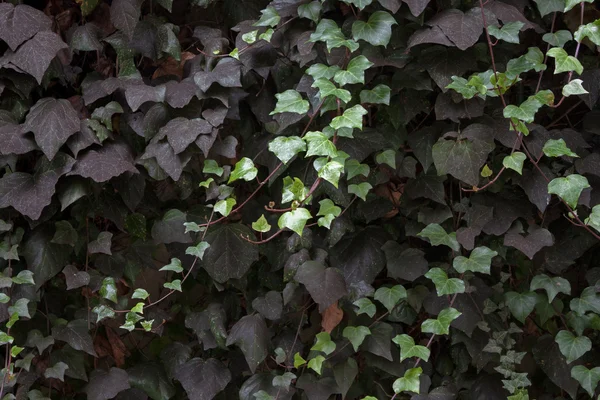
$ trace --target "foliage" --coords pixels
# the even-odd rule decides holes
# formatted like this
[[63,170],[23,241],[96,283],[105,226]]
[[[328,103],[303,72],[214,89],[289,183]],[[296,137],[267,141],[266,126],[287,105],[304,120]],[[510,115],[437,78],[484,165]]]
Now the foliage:
[[599,395],[600,303],[600,67],[600,9],[592,0],[137,0],[11,1],[0,2],[0,341],[2,360],[0,399],[330,399],[464,399],[595,398]]

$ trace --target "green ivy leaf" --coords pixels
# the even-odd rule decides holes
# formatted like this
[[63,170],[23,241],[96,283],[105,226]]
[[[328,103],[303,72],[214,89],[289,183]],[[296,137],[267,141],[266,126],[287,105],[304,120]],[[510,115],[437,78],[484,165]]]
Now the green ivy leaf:
[[376,162],[379,164],[386,164],[392,168],[392,169],[396,169],[396,153],[394,150],[388,149],[376,155]]
[[360,93],[360,104],[380,104],[389,105],[390,103],[391,90],[389,86],[383,84],[379,84],[370,90],[362,90]]
[[143,320],[143,317],[131,311],[126,314],[125,318],[125,322],[124,324],[120,326],[120,328],[125,329],[131,332],[135,329],[135,324],[140,321]]
[[12,278],[12,282],[15,284],[20,285],[35,285],[34,278],[33,280],[34,273],[28,270],[24,270],[19,272],[16,276]]
[[592,208],[592,211],[588,217],[587,219],[586,217],[585,223],[600,232],[600,205],[597,205]]
[[329,79],[333,78],[340,69],[341,68],[336,65],[329,66],[319,63],[310,66],[305,72],[312,77],[316,81],[323,78],[329,83]]
[[143,321],[140,322],[141,325],[146,332],[150,332],[152,330],[152,326],[154,322],[154,318],[153,320]]
[[280,22],[280,17],[276,9],[272,6],[268,6],[267,8],[261,11],[261,18],[257,22],[252,25],[256,26],[263,26],[274,27]]
[[363,182],[359,184],[350,184],[348,187],[348,192],[349,194],[353,194],[360,198],[364,201],[366,201],[366,197],[369,192],[372,188],[371,184],[367,182]]
[[521,152],[515,151],[510,155],[504,157],[503,162],[503,166],[508,169],[511,169],[522,175],[523,164],[526,159],[527,158],[525,154]]
[[568,55],[568,54],[563,48],[555,47],[548,50],[547,55],[555,59],[555,74],[574,71],[581,75],[583,71],[583,67],[577,58]]
[[133,293],[131,298],[134,299],[138,299],[145,300],[149,297],[149,293],[144,289],[140,288],[136,289],[135,289],[134,293]]
[[548,299],[548,303],[552,303],[555,297],[559,293],[563,293],[569,295],[571,294],[571,287],[569,281],[563,278],[559,277],[554,277],[552,278],[545,274],[541,274],[534,277],[531,282],[530,286],[530,290],[533,291],[539,289],[543,289],[546,291]]
[[202,172],[206,174],[214,174],[220,177],[223,175],[224,169],[218,165],[218,164],[215,160],[207,159],[204,162],[203,170]]
[[594,0],[566,0],[565,5],[565,7],[563,11],[565,13],[569,11],[575,7],[576,6],[582,3],[594,3]]
[[480,175],[485,178],[486,178],[490,177],[493,173],[493,171],[489,168],[487,164],[481,169]]
[[253,30],[242,35],[242,40],[248,44],[252,44],[257,41],[258,30]]
[[358,327],[351,326],[347,326],[343,331],[342,335],[349,340],[353,347],[356,353],[359,347],[363,342],[366,337],[371,334],[370,329],[364,326],[356,326]]
[[404,376],[395,380],[393,384],[393,389],[396,394],[403,392],[411,392],[419,394],[420,390],[420,377],[422,373],[422,368],[420,367],[408,369],[405,373]]
[[566,358],[568,364],[576,360],[592,348],[592,343],[590,339],[584,336],[577,336],[566,330],[562,330],[556,334],[555,340],[559,347],[560,351]]
[[342,115],[334,118],[330,124],[331,127],[336,130],[343,128],[349,128],[351,129],[356,128],[362,131],[363,123],[363,116],[369,113],[360,105],[357,105],[345,110]]
[[189,255],[199,258],[201,260],[203,259],[205,251],[210,247],[210,243],[203,241],[202,241],[195,246],[191,246],[186,249],[186,254]]
[[283,183],[284,184],[282,194],[282,203],[284,204],[295,200],[300,201],[304,200],[309,191],[304,185],[304,183],[298,178],[292,178],[288,176],[284,178]]
[[318,177],[319,177],[329,182],[336,188],[338,188],[339,179],[344,170],[344,164],[334,160],[328,162],[322,166],[318,166],[317,159],[314,164],[318,172]]
[[278,221],[278,225],[280,229],[287,228],[295,232],[300,236],[302,236],[302,233],[307,221],[313,217],[308,210],[304,208],[298,208],[296,209],[282,214]]
[[349,102],[352,98],[351,93],[347,90],[336,87],[332,82],[325,78],[318,78],[311,86],[319,89],[320,96],[323,100],[330,96],[332,96],[339,99],[345,103]]
[[304,114],[308,112],[310,106],[308,101],[303,99],[300,93],[295,90],[290,89],[285,91],[286,92],[276,94],[277,102],[275,110],[270,113],[270,115],[287,112],[299,114]]
[[551,157],[558,157],[565,156],[574,157],[578,157],[578,155],[568,148],[564,140],[560,139],[555,140],[550,138],[543,146],[543,151],[546,156]]
[[451,323],[462,314],[462,313],[454,308],[450,307],[441,311],[436,319],[428,319],[423,322],[421,326],[422,333],[431,333],[437,335],[445,335],[449,334],[449,328]]
[[490,274],[490,268],[493,257],[498,256],[497,252],[492,250],[485,246],[480,246],[473,250],[468,258],[461,256],[456,257],[453,261],[453,268],[461,274],[467,271]]
[[562,88],[562,93],[564,97],[569,97],[572,95],[579,95],[588,94],[589,92],[585,89],[584,89],[582,85],[583,81],[579,79],[574,79]]
[[600,19],[596,19],[595,21],[584,25],[579,26],[577,30],[574,35],[575,40],[578,42],[582,42],[586,37],[597,46],[600,46]]
[[297,352],[294,356],[294,367],[297,368],[298,368],[303,365],[306,364],[306,360],[298,353]]
[[358,20],[353,23],[352,28],[352,34],[355,41],[363,40],[374,46],[387,46],[391,38],[392,25],[398,24],[397,23],[393,16],[387,12],[383,11],[377,11],[371,15],[367,22]]
[[298,17],[303,18],[309,19],[318,24],[322,10],[322,4],[318,1],[313,1],[309,3],[298,6]]
[[273,378],[272,383],[273,386],[276,387],[284,388],[286,390],[291,386],[292,380],[297,379],[296,375],[290,372],[286,372],[281,375],[279,375]]
[[360,83],[364,84],[364,71],[374,65],[373,63],[368,60],[365,56],[361,55],[354,58],[348,63],[346,70],[340,70],[336,72],[333,79],[337,83],[342,86],[349,84],[353,84]]
[[577,208],[577,204],[582,191],[586,188],[590,187],[588,180],[583,176],[576,174],[572,174],[566,177],[561,177],[553,179],[548,185],[548,193],[557,195],[567,203],[573,209]]
[[235,167],[231,174],[227,183],[231,183],[237,180],[242,179],[246,181],[250,181],[256,178],[258,171],[254,164],[252,160],[246,157],[244,157],[234,165]]
[[326,42],[329,53],[332,49],[344,46],[346,47],[352,52],[356,51],[359,47],[358,43],[353,40],[348,40],[344,35],[335,21],[328,19],[321,19],[318,24],[315,30],[310,37],[310,42],[315,42],[319,41]]
[[527,123],[531,123],[535,120],[535,115],[537,112],[543,105],[541,102],[532,96],[530,97],[519,106],[511,105],[506,106],[503,111],[504,118],[512,118],[523,121]]
[[451,76],[452,82],[446,86],[446,89],[454,89],[457,93],[461,94],[464,99],[471,99],[478,94],[480,94],[480,90],[476,86],[470,85],[468,81],[464,78],[456,76]]
[[509,292],[505,294],[505,298],[506,304],[514,317],[522,323],[525,323],[525,320],[527,317],[533,310],[536,304],[537,300],[536,294],[532,292],[516,293],[518,292]]
[[263,33],[259,35],[259,40],[263,40],[267,42],[270,42],[273,34],[274,34],[274,30],[270,28]]
[[180,273],[184,270],[183,269],[181,262],[178,258],[171,258],[170,263],[166,265],[159,269],[159,271],[172,271],[176,273]]
[[322,367],[324,361],[326,360],[324,356],[319,355],[315,357],[308,361],[308,368],[314,370],[317,374],[321,375]]
[[342,0],[343,2],[347,4],[356,6],[360,10],[362,10],[367,6],[371,4],[373,0]]
[[329,139],[326,135],[321,132],[316,131],[312,131],[307,133],[304,137],[304,139],[307,143],[308,149],[305,157],[317,156],[336,157],[337,155],[337,150],[335,145]]
[[597,314],[600,314],[600,295],[596,294],[596,289],[593,287],[588,287],[582,291],[580,297],[571,300],[570,305],[571,310],[579,314],[579,315],[583,315],[587,312],[590,311]]
[[587,391],[589,395],[593,397],[595,390],[598,385],[600,381],[600,367],[596,367],[589,369],[582,365],[576,365],[571,370],[571,377],[577,380],[581,385],[583,389]]
[[504,41],[508,43],[519,44],[519,33],[521,29],[524,25],[524,23],[519,21],[515,21],[504,24],[501,28],[493,25],[488,27],[488,33],[498,39]]
[[570,31],[566,30],[561,30],[551,33],[547,33],[543,35],[542,40],[550,45],[554,47],[558,47],[562,48],[569,41],[573,40],[573,36]]
[[429,360],[430,355],[430,351],[426,346],[416,345],[414,339],[410,336],[406,334],[400,334],[402,335],[397,335],[391,340],[395,343],[400,347],[400,362],[404,361],[405,359],[415,357],[421,359],[426,362]]
[[96,323],[100,322],[102,320],[107,318],[111,319],[115,317],[115,312],[111,308],[104,305],[98,305],[100,306],[95,306],[91,311],[97,315]]
[[427,225],[419,234],[418,232],[417,236],[428,238],[432,246],[445,245],[449,247],[455,251],[460,251],[460,246],[456,238],[456,232],[447,233],[441,225],[434,223]]
[[458,278],[449,278],[445,271],[440,268],[435,267],[429,270],[424,276],[430,279],[435,285],[438,296],[447,295],[458,293],[465,293],[465,284],[463,280]]
[[300,152],[306,151],[306,144],[301,138],[297,136],[293,136],[289,137],[280,136],[270,142],[268,147],[270,151],[274,153],[280,161],[281,161],[285,164],[289,161]]
[[171,282],[167,282],[163,284],[163,287],[167,289],[174,290],[181,292],[182,292],[181,284],[181,280],[174,280]]
[[143,302],[138,302],[131,310],[131,312],[140,313],[138,314],[143,314],[144,304]]
[[374,295],[374,299],[382,303],[390,313],[391,313],[400,300],[407,298],[407,292],[405,288],[401,285],[396,285],[390,288],[388,287],[381,287],[376,291]]
[[9,302],[10,301],[10,297],[4,293],[0,293],[0,303],[5,304]]
[[110,277],[106,277],[103,281],[99,292],[101,297],[116,303],[118,302],[117,297],[117,291],[116,284],[114,278]]
[[310,351],[320,351],[328,355],[332,353],[336,349],[336,344],[332,341],[329,333],[325,332],[321,332],[316,335],[316,340],[315,344],[311,347]]
[[359,175],[363,175],[364,177],[368,177],[370,172],[369,166],[365,164],[361,164],[358,160],[350,159],[345,162],[345,168],[347,175],[347,179],[349,180]]
[[262,232],[263,233],[269,232],[271,230],[271,226],[268,222],[263,214],[258,220],[252,223],[252,229],[258,232]]
[[219,213],[225,217],[227,217],[231,212],[237,201],[233,198],[229,198],[227,199],[221,200],[217,202],[214,206],[214,211],[218,212]]
[[318,220],[318,225],[326,227],[328,229],[330,229],[330,225],[333,220],[334,219],[341,214],[341,208],[337,206],[329,199],[324,199],[319,202],[320,206],[317,216],[322,216]]
[[353,304],[359,308],[356,312],[357,315],[366,314],[371,318],[373,318],[376,313],[376,308],[375,304],[373,304],[371,300],[367,298],[363,298],[356,300]]

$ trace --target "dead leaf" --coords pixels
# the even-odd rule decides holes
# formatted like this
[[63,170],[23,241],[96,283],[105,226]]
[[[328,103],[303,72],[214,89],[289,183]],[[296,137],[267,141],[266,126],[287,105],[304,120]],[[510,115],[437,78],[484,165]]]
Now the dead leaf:
[[105,327],[108,340],[112,349],[112,354],[115,361],[117,367],[122,367],[125,363],[125,357],[129,354],[128,350],[118,334],[117,334],[110,328],[107,326]]
[[334,328],[342,321],[344,313],[338,306],[338,302],[336,301],[327,308],[322,314],[322,318],[321,325],[324,331],[330,334]]
[[195,57],[195,54],[188,52],[182,52],[181,57],[181,61],[176,61],[173,57],[169,57],[159,63],[158,67],[153,74],[152,79],[167,75],[172,75],[176,76],[181,80],[183,76],[183,69],[186,61]]

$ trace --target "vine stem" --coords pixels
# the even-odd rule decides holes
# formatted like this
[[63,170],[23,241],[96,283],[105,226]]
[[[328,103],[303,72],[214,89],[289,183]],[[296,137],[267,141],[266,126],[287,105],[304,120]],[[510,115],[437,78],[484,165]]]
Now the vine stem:
[[[538,93],[540,89],[544,71],[540,71],[538,81],[535,92],[536,94]],[[551,26],[551,30],[550,33],[554,33],[555,25],[557,14],[557,12],[554,12]],[[546,52],[544,56],[544,59],[543,64],[546,64],[548,58],[547,53],[551,46],[549,42],[547,45]]]

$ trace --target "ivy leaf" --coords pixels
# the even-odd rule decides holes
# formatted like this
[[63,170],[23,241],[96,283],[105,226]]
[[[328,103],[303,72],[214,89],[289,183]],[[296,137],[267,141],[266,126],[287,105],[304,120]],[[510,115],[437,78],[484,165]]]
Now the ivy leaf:
[[291,160],[294,156],[301,152],[306,151],[306,144],[300,137],[296,136],[286,137],[280,136],[270,142],[268,147],[270,151],[274,153],[280,161],[282,161],[284,164]]
[[505,294],[505,298],[506,304],[514,317],[522,323],[525,323],[525,320],[530,313],[534,310],[537,300],[536,294],[532,292],[516,293],[518,292],[509,292]]
[[342,86],[349,84],[364,83],[364,71],[374,65],[373,63],[368,60],[365,56],[361,55],[354,58],[348,63],[346,70],[340,70],[336,72],[333,79],[337,83]]
[[396,394],[407,391],[408,392],[420,393],[420,377],[422,373],[422,368],[420,367],[408,369],[405,373],[404,376],[395,380],[393,384],[393,389]]
[[0,22],[0,39],[6,42],[13,51],[21,44],[32,37],[38,32],[51,30],[52,26],[52,20],[46,16],[43,12],[33,7],[26,5],[14,5],[8,2],[5,6],[0,6],[0,15],[2,15]]
[[477,88],[469,83],[471,82],[464,78],[456,76],[451,76],[452,82],[446,86],[446,89],[454,89],[457,93],[461,94],[464,99],[471,99],[481,92]]
[[268,6],[268,7],[261,11],[261,18],[257,22],[252,25],[256,26],[263,26],[274,27],[280,22],[280,17],[276,9],[272,6]]
[[570,308],[575,312],[583,316],[586,312],[591,311],[595,313],[600,314],[600,296],[596,292],[595,287],[589,287],[583,290],[579,298],[572,299],[570,303]]
[[569,364],[579,358],[588,351],[592,349],[592,342],[588,337],[582,336],[576,336],[570,332],[565,330],[562,330],[556,334],[555,340],[559,347],[560,351],[566,358],[567,363]]
[[493,257],[498,256],[497,252],[492,250],[485,246],[480,246],[473,250],[468,258],[461,256],[456,257],[453,261],[453,268],[459,273],[464,273],[467,271],[484,273],[486,274],[490,274],[490,267]]
[[561,30],[551,33],[547,33],[543,35],[542,40],[550,45],[554,47],[558,47],[562,48],[569,41],[573,40],[573,36],[570,31],[566,30]]
[[582,365],[576,365],[571,370],[571,377],[577,380],[581,385],[583,389],[587,391],[590,396],[593,397],[596,387],[598,386],[598,382],[600,382],[600,367],[596,367],[589,369]]
[[287,112],[299,114],[304,114],[308,112],[309,108],[309,102],[303,99],[300,93],[295,90],[289,90],[284,91],[286,92],[276,94],[277,102],[275,109],[269,114],[272,115]]
[[322,312],[335,302],[347,294],[346,283],[343,276],[340,271],[334,268],[326,268],[322,263],[315,261],[306,261],[298,269],[295,276],[295,280],[304,285],[315,302],[319,304],[319,308]]
[[313,217],[308,210],[304,208],[298,208],[295,210],[289,211],[285,213],[279,218],[278,223],[279,228],[283,229],[287,228],[295,232],[301,237],[305,226],[307,221]]
[[317,374],[321,375],[322,367],[323,362],[326,360],[324,356],[319,355],[309,360],[307,365],[310,369],[314,370]]
[[159,271],[172,271],[176,273],[180,273],[184,270],[183,269],[181,261],[177,258],[171,258],[170,263],[166,265],[159,269]]
[[583,25],[579,26],[577,30],[574,35],[575,40],[578,42],[582,42],[586,37],[597,46],[600,46],[600,19],[598,19],[593,22]]
[[548,14],[559,11],[559,12],[563,12],[565,5],[565,0],[534,0],[537,4],[538,9],[542,17]]
[[523,164],[526,159],[527,158],[525,154],[521,152],[515,151],[510,155],[504,157],[503,162],[503,166],[508,169],[511,169],[522,175]]
[[382,303],[390,313],[391,313],[400,300],[407,298],[407,293],[405,288],[401,285],[397,285],[390,288],[386,287],[382,287],[377,290],[374,295],[374,299]]
[[257,39],[258,30],[253,30],[242,35],[242,40],[248,44],[253,44]]
[[505,24],[500,28],[494,25],[488,27],[488,33],[498,39],[504,41],[508,43],[519,44],[519,33],[521,29],[525,24],[519,21],[514,21]]
[[149,297],[149,293],[144,289],[140,288],[136,289],[135,289],[134,293],[133,293],[131,298],[134,299],[140,299],[144,300],[148,298]]
[[572,174],[566,177],[561,177],[553,179],[548,185],[548,193],[557,195],[567,203],[573,209],[577,208],[577,204],[582,191],[586,188],[590,187],[588,180],[583,176],[576,174]]
[[432,148],[432,156],[438,176],[449,174],[471,185],[476,186],[479,182],[479,171],[486,161],[489,153],[495,147],[490,143],[483,140],[471,140],[467,139],[459,140],[447,140],[442,138],[435,143]]
[[231,212],[237,201],[233,198],[229,198],[227,199],[218,201],[214,206],[214,210],[219,213],[225,217],[227,217]]
[[544,145],[542,150],[546,156],[551,157],[559,157],[563,156],[576,157],[580,157],[568,148],[563,138],[555,140],[556,139],[549,139]]
[[450,307],[441,311],[436,319],[428,319],[423,322],[421,326],[422,333],[431,333],[437,335],[449,335],[449,328],[451,323],[462,314],[462,313],[454,308]]
[[321,132],[316,131],[312,131],[307,133],[304,137],[304,139],[307,143],[308,149],[305,157],[317,156],[336,157],[337,155],[337,151],[336,147],[333,142],[329,140],[327,136]]
[[359,175],[363,175],[364,177],[368,177],[370,172],[369,166],[365,164],[362,164],[358,161],[354,159],[350,159],[345,162],[345,168],[347,175],[347,179],[349,180]]
[[392,25],[398,24],[397,23],[393,16],[387,12],[383,11],[376,11],[375,13],[371,14],[367,22],[358,20],[353,23],[352,28],[352,34],[355,41],[364,40],[374,46],[387,46],[391,38]]
[[212,399],[219,393],[224,390],[231,380],[231,371],[219,361],[213,358],[206,360],[199,358],[193,358],[176,367],[174,373],[174,378],[181,383],[190,400],[208,400]]
[[548,303],[552,303],[555,297],[559,293],[563,293],[569,295],[571,294],[571,287],[570,283],[566,279],[559,277],[555,277],[551,278],[545,274],[541,274],[534,277],[531,282],[530,286],[530,290],[533,291],[539,289],[543,289],[546,291],[548,298]]
[[376,155],[376,162],[379,164],[386,164],[392,168],[392,169],[396,169],[396,153],[394,150],[388,149]]
[[391,90],[388,85],[380,84],[369,90],[362,90],[360,93],[360,100],[361,104],[380,104],[389,105],[390,103]]
[[94,349],[93,342],[87,328],[87,321],[83,320],[72,320],[67,325],[57,326],[52,328],[52,336],[56,340],[65,342],[74,349],[77,350],[83,351],[95,357],[98,357]]
[[258,171],[254,164],[252,160],[246,157],[244,157],[234,165],[235,167],[230,176],[228,182],[228,184],[240,179],[242,179],[246,181],[250,181],[256,178]]
[[376,313],[376,308],[375,304],[373,304],[371,300],[367,298],[362,298],[360,299],[355,301],[353,304],[359,308],[355,311],[357,315],[366,314],[371,318],[373,318]]
[[206,251],[210,246],[209,242],[202,241],[195,246],[191,246],[186,249],[186,254],[196,257],[202,260]]
[[337,206],[329,199],[324,199],[319,202],[320,206],[317,216],[321,216],[318,221],[318,225],[326,227],[328,229],[330,229],[331,223],[335,218],[341,214],[341,208]]
[[372,185],[367,182],[363,182],[359,184],[350,184],[348,187],[348,193],[356,195],[364,201],[366,201],[366,197],[369,192],[372,188]]
[[338,130],[342,128],[347,128],[351,129],[356,128],[362,131],[363,123],[363,119],[362,117],[368,113],[361,105],[357,105],[345,110],[342,115],[334,118],[330,124],[333,129]]
[[182,280],[177,279],[170,282],[165,282],[163,285],[164,288],[174,291],[182,292],[181,281]]
[[416,345],[414,339],[410,336],[406,334],[402,334],[394,337],[392,340],[395,343],[400,347],[401,354],[400,358],[400,362],[404,361],[405,359],[415,357],[427,362],[430,356],[430,351],[426,346]]
[[316,340],[315,344],[311,347],[310,351],[320,351],[326,354],[326,355],[330,355],[336,348],[336,344],[332,341],[329,332],[321,332],[316,335]]
[[270,231],[272,227],[271,226],[267,221],[264,215],[264,213],[258,220],[252,223],[252,229],[258,232],[265,233]]
[[205,161],[204,159],[204,164],[202,172],[206,174],[214,174],[220,177],[224,174],[224,169],[218,165],[218,164],[215,160],[207,159]]
[[[327,181],[332,184],[336,188],[338,188],[339,179],[344,170],[344,164],[334,160],[328,162],[323,166],[318,168],[318,177],[323,179]],[[320,160],[315,160],[315,168],[317,168],[317,162]]]
[[286,372],[281,375],[274,377],[272,382],[273,386],[283,388],[286,390],[291,386],[292,380],[297,379],[296,375],[290,372]]
[[373,0],[342,0],[344,3],[356,6],[360,10],[362,10],[367,6],[371,4]]
[[114,278],[110,277],[106,277],[103,281],[99,293],[102,298],[109,300],[116,304],[118,303],[117,294],[117,289],[116,284]]
[[366,337],[371,334],[370,329],[364,326],[356,326],[358,327],[351,326],[347,326],[343,331],[342,336],[348,339],[351,343],[356,353],[359,347],[363,342]]
[[447,233],[441,225],[434,223],[427,225],[420,233],[416,234],[418,236],[427,238],[433,246],[444,245],[449,247],[456,252],[460,251],[460,246],[456,238],[456,232]]
[[600,232],[600,205],[597,205],[592,208],[592,211],[588,217],[587,219],[586,217],[585,223]]
[[310,41],[313,42],[321,41],[326,42],[328,51],[343,46],[348,48],[352,52],[356,51],[360,46],[353,40],[349,40],[348,41],[335,21],[328,19],[321,19],[318,24],[314,32],[310,36]]
[[329,66],[319,63],[310,66],[305,72],[312,77],[315,81],[315,82],[322,78],[329,83],[329,79],[333,78],[340,69],[341,68],[335,65]]
[[352,98],[351,93],[347,90],[338,88],[331,82],[325,78],[317,78],[311,87],[319,88],[319,93],[320,97],[324,100],[329,96],[333,96],[338,99],[339,99],[345,103],[349,102]]
[[303,365],[306,364],[306,360],[298,353],[295,353],[294,358],[294,368],[298,368]]
[[318,24],[322,10],[322,4],[318,1],[312,1],[311,3],[305,4],[300,5],[297,10],[299,18],[304,18],[309,19]]
[[547,55],[555,59],[555,74],[566,72],[574,71],[581,75],[583,71],[583,67],[577,58],[568,55],[568,54],[563,48],[555,47],[548,50]]
[[280,293],[276,291],[269,291],[264,296],[255,298],[252,302],[252,307],[257,311],[265,318],[271,320],[277,320],[282,317],[283,307],[283,302],[282,297]]
[[447,295],[458,293],[465,293],[465,284],[463,280],[458,278],[448,278],[446,272],[441,269],[436,267],[429,270],[424,276],[430,279],[435,285],[438,296]]
[[575,7],[576,6],[582,3],[594,3],[594,0],[566,0],[565,5],[565,7],[563,11],[565,13],[569,11]]
[[534,97],[530,97],[519,106],[511,105],[506,106],[503,111],[504,118],[513,118],[527,123],[531,123],[535,120],[535,115],[542,106],[543,104]]
[[569,97],[572,95],[579,95],[588,94],[589,92],[585,89],[584,89],[582,85],[583,81],[579,79],[574,79],[562,88],[562,93],[564,97]]

